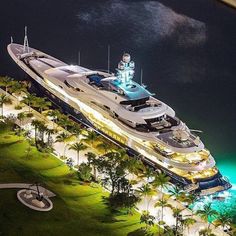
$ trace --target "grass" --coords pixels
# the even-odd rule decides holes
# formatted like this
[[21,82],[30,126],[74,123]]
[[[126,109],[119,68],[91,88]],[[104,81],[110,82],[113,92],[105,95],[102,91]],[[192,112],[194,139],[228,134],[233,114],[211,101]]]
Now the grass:
[[131,216],[126,215],[121,212],[112,213],[103,200],[108,193],[103,191],[102,187],[92,187],[88,185],[81,184],[77,177],[77,174],[52,155],[40,153],[33,147],[27,156],[27,150],[29,143],[22,137],[15,136],[2,125],[0,125],[0,183],[21,182],[31,183],[38,182],[58,195],[52,199],[54,206],[51,212],[37,212],[27,208],[18,201],[16,197],[16,190],[0,190],[0,235],[25,235],[46,235],[48,236],[53,235],[102,236],[111,236],[134,235],[139,230],[141,226],[139,222],[140,215],[137,213]]

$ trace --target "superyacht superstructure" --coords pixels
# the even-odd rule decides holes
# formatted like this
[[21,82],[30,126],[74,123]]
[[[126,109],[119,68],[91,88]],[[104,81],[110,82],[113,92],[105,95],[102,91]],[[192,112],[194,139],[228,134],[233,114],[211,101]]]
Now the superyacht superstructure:
[[150,165],[158,171],[162,171],[169,175],[174,183],[182,186],[188,191],[194,191],[204,195],[213,193],[225,190],[231,187],[230,183],[221,175],[211,154],[205,147],[200,138],[191,132],[184,122],[177,118],[173,109],[166,104],[154,97],[154,95],[147,90],[143,84],[139,84],[133,80],[135,65],[131,59],[129,54],[125,53],[120,61],[114,74],[88,69],[81,66],[69,65],[55,58],[28,46],[28,41],[26,35],[24,45],[12,43],[8,45],[8,51],[13,60],[32,78],[38,90],[52,101],[82,122],[84,122],[98,131],[126,148],[132,153],[142,159],[146,164]]

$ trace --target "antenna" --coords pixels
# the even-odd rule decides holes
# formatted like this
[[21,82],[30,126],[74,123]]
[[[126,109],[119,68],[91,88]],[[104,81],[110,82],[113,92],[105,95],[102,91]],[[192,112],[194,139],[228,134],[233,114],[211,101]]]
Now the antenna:
[[141,81],[141,87],[143,85],[143,81],[142,83],[143,77],[143,71],[141,67],[141,72],[139,73],[141,73],[140,77]]
[[202,133],[204,132],[200,130],[190,129],[191,132]]
[[80,67],[81,58],[81,54],[79,50],[78,52],[78,64]]
[[143,88],[147,88],[147,84],[146,86],[143,82],[143,69],[141,67],[141,76],[140,74],[141,80],[141,85]]
[[29,44],[27,34],[27,26],[25,26],[25,30],[24,43],[23,52],[25,53],[29,53]]
[[13,37],[11,35],[11,45],[13,42]]
[[110,73],[110,45],[108,45],[107,51],[108,49],[107,54],[107,55],[108,65],[107,63],[108,68],[107,69],[108,73]]

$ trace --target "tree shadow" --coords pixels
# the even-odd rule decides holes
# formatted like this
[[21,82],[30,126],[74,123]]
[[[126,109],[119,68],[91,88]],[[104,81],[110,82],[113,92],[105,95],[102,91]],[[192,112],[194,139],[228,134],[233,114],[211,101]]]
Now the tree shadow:
[[15,140],[17,141],[12,141],[8,143],[0,143],[0,147],[3,148],[11,146],[16,144],[21,143],[24,141],[22,140]]
[[114,215],[107,213],[109,214],[106,214],[102,216],[96,217],[96,219],[103,223],[112,223],[123,222],[126,220],[117,220]]
[[153,236],[154,234],[154,233],[144,230],[146,229],[140,228],[138,229],[133,231],[127,234],[127,236]]
[[98,217],[96,217],[96,219],[103,223],[113,223],[120,222],[124,222],[127,220],[118,220],[116,217],[120,215],[124,215],[125,214],[120,211],[116,209],[114,209],[109,205],[108,198],[104,196],[102,196],[102,200],[101,200],[104,205],[106,205],[108,212],[108,213]]

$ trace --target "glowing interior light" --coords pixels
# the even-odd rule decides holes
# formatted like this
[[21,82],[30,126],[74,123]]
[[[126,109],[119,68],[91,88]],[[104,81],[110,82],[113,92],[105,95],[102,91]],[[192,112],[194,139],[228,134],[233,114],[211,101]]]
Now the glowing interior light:
[[[65,91],[48,80],[45,79],[46,83],[53,89],[57,91],[59,95],[63,95],[63,99],[68,101],[69,99],[69,104],[74,103],[78,105],[77,109],[81,111],[84,115],[88,117],[91,122],[94,122],[95,126],[107,128],[109,130],[121,136],[126,138],[127,142],[131,140],[133,142],[133,146],[140,154],[157,163],[168,168],[168,164],[163,162],[159,161],[157,157],[150,154],[149,151],[153,151],[153,143],[146,141],[145,142],[141,139],[136,137],[122,129],[109,119],[105,118],[102,114],[95,110],[78,99],[69,95]],[[189,172],[175,168],[172,168],[172,171],[178,174],[178,173],[189,178],[193,178],[211,176],[217,172],[217,168],[211,168],[206,170],[202,170],[206,163],[201,164],[203,165],[198,165],[199,172]],[[198,153],[183,154],[179,153],[174,153],[169,149],[162,145],[158,144],[158,146],[161,150],[165,150],[167,152],[173,153],[174,156],[180,158],[180,161],[183,161],[187,156],[194,159],[201,158],[201,155]]]
[[105,118],[103,115],[89,106],[85,104],[76,98],[71,96],[65,92],[65,91],[48,80],[45,80],[48,85],[59,93],[63,95],[65,98],[69,100],[69,99],[78,105],[80,110],[83,114],[91,115],[94,117],[89,116],[93,119],[93,117],[97,119],[95,120],[99,120],[105,127],[110,127],[116,132],[120,134],[123,134],[124,132],[110,120]]

